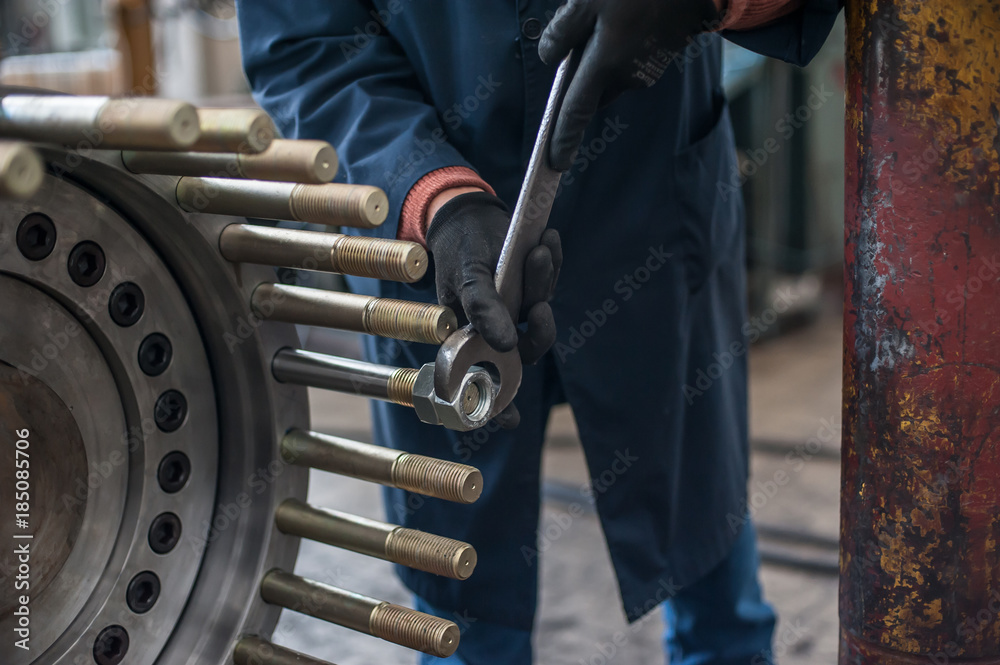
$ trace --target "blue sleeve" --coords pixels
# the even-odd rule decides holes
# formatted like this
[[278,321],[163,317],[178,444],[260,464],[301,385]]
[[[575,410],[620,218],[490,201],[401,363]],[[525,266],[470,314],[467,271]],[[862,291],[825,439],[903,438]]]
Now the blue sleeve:
[[821,48],[830,32],[843,5],[844,0],[806,0],[803,6],[795,12],[763,27],[745,31],[723,31],[725,38],[751,51],[801,66],[808,64]]
[[328,140],[337,150],[347,182],[379,186],[386,191],[390,205],[387,221],[372,234],[387,238],[395,238],[403,201],[412,186],[426,173],[446,166],[470,166],[448,142],[434,106],[428,103],[405,52],[380,21],[374,7],[365,0],[238,0],[237,5],[243,63],[256,102],[271,115],[284,137]]

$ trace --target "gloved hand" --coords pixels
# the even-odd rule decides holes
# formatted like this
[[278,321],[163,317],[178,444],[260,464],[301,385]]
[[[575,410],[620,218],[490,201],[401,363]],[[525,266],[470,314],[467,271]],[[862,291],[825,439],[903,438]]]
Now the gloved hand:
[[[524,291],[519,321],[527,322],[524,331],[518,330],[495,286],[495,271],[510,222],[510,213],[500,199],[483,191],[459,195],[444,204],[433,217],[426,235],[426,242],[434,260],[438,302],[455,310],[461,325],[469,321],[488,344],[499,351],[508,351],[518,346],[523,364],[534,364],[555,342],[556,328],[549,301],[553,295],[562,261],[562,252],[558,232],[552,229],[545,230],[539,245],[528,254],[524,268]],[[495,419],[504,428],[516,427],[519,421],[517,410],[512,403]]]
[[651,86],[660,78],[672,60],[686,48],[689,37],[712,28],[720,13],[713,0],[568,0],[556,13],[540,38],[539,54],[544,63],[556,65],[573,50],[583,49],[576,73],[565,96],[550,145],[550,165],[559,170],[568,170],[588,124],[598,109],[612,101],[625,90]]

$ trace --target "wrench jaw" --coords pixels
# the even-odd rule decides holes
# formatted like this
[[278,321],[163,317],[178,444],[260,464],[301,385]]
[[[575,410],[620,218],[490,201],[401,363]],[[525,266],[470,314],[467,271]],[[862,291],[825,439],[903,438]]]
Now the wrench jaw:
[[[510,404],[520,385],[522,373],[520,358],[517,350],[501,353],[490,347],[471,326],[465,326],[451,335],[440,348],[435,362],[421,368],[413,391],[414,405],[421,420],[459,431],[466,431],[484,426],[487,422]],[[472,397],[478,391],[478,404],[470,404],[470,384],[475,386],[472,390]]]
[[495,388],[491,375],[484,369],[474,366],[463,376],[454,399],[441,399],[434,390],[435,363],[427,363],[420,369],[413,387],[413,406],[418,417],[423,422],[441,426],[458,431],[466,431],[480,427],[488,421],[493,405]]

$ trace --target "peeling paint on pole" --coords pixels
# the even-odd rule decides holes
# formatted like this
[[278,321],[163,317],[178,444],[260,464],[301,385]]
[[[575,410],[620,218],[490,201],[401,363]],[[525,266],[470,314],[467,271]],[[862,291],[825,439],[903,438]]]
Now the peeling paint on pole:
[[848,57],[844,403],[841,575],[841,664],[1000,663],[1000,367],[1000,2],[984,0],[848,0]]

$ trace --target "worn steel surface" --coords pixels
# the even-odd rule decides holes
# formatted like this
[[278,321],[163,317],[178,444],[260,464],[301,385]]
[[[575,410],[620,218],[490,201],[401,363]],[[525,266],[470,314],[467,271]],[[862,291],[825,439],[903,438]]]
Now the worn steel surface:
[[1000,89],[1000,3],[986,0],[856,0],[848,3],[848,55],[844,414],[841,581],[841,663],[1000,663],[1000,431],[1000,220],[998,216]]
[[[79,162],[68,176],[47,175],[38,194],[27,200],[0,204],[0,420],[5,446],[14,430],[30,430],[32,486],[30,530],[33,536],[30,651],[8,646],[0,649],[2,665],[59,665],[95,662],[95,646],[111,628],[128,632],[127,663],[186,665],[231,662],[233,643],[244,634],[269,635],[280,611],[259,598],[259,581],[266,569],[294,564],[299,540],[279,534],[273,525],[273,510],[284,498],[306,496],[306,469],[278,462],[277,441],[291,427],[309,425],[305,389],[268,380],[273,353],[298,342],[293,327],[278,323],[251,325],[250,297],[256,287],[274,275],[261,266],[233,265],[218,257],[218,238],[231,219],[182,215],[171,202],[175,178],[129,175],[117,166],[118,154],[106,153]],[[127,327],[115,320],[111,300],[124,279],[141,287],[145,305],[137,321]],[[82,284],[72,256],[82,240],[101,247],[107,265],[96,280]],[[24,218],[47,218],[54,241],[38,256],[17,235]],[[155,333],[172,341],[171,359],[160,372],[144,369],[141,348]],[[153,573],[162,583],[149,610],[139,611],[129,587],[144,572]],[[163,424],[158,398],[172,390],[186,395],[186,414],[175,428]],[[164,486],[160,464],[178,452],[189,460],[188,479],[173,491]],[[15,618],[5,591],[0,606],[0,630],[12,636]],[[168,535],[153,528],[168,512],[175,519],[173,549],[161,545]],[[66,165],[68,152],[38,148],[49,166]],[[10,574],[10,558],[0,556],[0,577]]]

